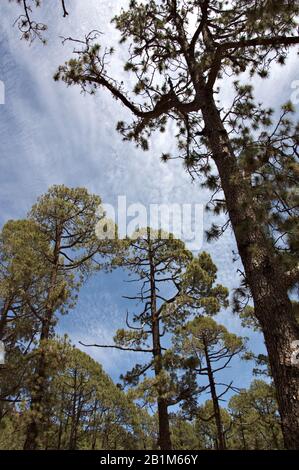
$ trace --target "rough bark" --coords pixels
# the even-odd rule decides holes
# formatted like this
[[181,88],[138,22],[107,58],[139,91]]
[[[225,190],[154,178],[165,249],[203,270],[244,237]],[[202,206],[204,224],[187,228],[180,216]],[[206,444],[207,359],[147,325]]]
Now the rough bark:
[[291,362],[292,350],[292,342],[299,339],[299,327],[296,321],[288,294],[288,289],[284,273],[273,255],[268,239],[256,217],[255,204],[249,182],[241,173],[227,134],[212,96],[207,94],[203,99],[202,111],[210,146],[213,153],[213,157],[219,173],[229,215],[234,232],[239,252],[254,301],[255,313],[261,326],[264,336],[276,390],[284,437],[285,447],[289,449],[299,449],[299,367]]

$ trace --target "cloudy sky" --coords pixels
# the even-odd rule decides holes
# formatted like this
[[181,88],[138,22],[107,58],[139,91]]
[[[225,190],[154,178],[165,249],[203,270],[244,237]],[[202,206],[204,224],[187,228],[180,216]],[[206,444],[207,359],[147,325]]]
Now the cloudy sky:
[[[209,194],[201,189],[198,182],[191,182],[178,160],[165,165],[161,163],[159,157],[163,151],[170,152],[175,144],[170,134],[156,135],[152,138],[150,151],[146,153],[136,149],[132,143],[123,143],[115,129],[116,121],[127,118],[127,113],[103,91],[95,97],[83,96],[78,88],[68,88],[62,83],[55,83],[52,78],[58,66],[70,57],[72,48],[69,44],[62,46],[61,37],[71,36],[82,37],[92,29],[103,31],[103,41],[107,44],[117,46],[118,36],[110,22],[111,17],[129,2],[122,0],[76,0],[71,1],[70,14],[66,19],[62,18],[58,1],[45,2],[37,17],[48,24],[48,43],[45,47],[37,40],[30,46],[24,41],[20,41],[18,29],[12,26],[21,9],[16,4],[1,0],[0,5],[1,24],[0,47],[0,80],[5,84],[5,104],[0,106],[0,143],[1,149],[0,172],[0,209],[1,225],[9,219],[24,217],[38,196],[46,191],[51,184],[64,184],[71,187],[84,186],[101,196],[103,201],[116,205],[118,195],[126,195],[128,204],[141,203],[147,207],[152,203],[204,204],[209,198]],[[121,297],[127,289],[123,272],[108,275],[100,274],[92,278],[82,290],[76,309],[59,322],[59,333],[67,332],[76,344],[80,340],[87,342],[107,342],[121,323],[128,304]],[[291,97],[291,83],[298,78],[294,53],[284,69],[275,69],[270,80],[262,83],[256,79],[255,86],[258,99],[277,107]],[[238,264],[233,262],[234,238],[228,230],[220,240],[208,245],[205,241],[202,248],[210,252],[219,269],[219,281],[231,289],[238,286],[240,280],[237,273]],[[121,371],[134,363],[135,359],[130,353],[93,349],[88,349],[89,353],[101,361],[107,372],[117,379]],[[264,350],[261,336],[240,328],[240,321],[228,310],[219,314],[219,320],[232,331],[250,337],[249,346],[257,352]],[[235,361],[233,365],[236,385],[247,386],[250,381],[252,365]],[[122,80],[120,66],[125,58],[125,50],[118,47],[111,66]],[[223,99],[229,104],[231,87],[229,81],[222,89]],[[208,228],[212,220],[204,215],[204,227]]]

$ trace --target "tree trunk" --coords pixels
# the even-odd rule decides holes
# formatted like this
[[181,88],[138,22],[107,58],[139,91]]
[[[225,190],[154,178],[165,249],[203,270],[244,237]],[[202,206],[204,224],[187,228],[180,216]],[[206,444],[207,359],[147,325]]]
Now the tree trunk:
[[171,450],[172,448],[171,436],[169,422],[168,406],[166,400],[159,398],[158,401],[158,410],[159,432],[159,446],[161,450]]
[[288,294],[288,286],[281,268],[275,259],[273,251],[269,244],[267,235],[256,215],[257,204],[252,194],[250,182],[242,173],[238,166],[228,135],[224,127],[214,100],[210,94],[205,94],[203,98],[202,112],[209,142],[219,174],[231,223],[234,231],[239,252],[254,302],[255,314],[261,326],[264,336],[275,386],[282,425],[285,447],[289,449],[299,449],[299,367],[291,362],[292,350],[292,342],[299,339],[299,327],[296,321]]
[[[46,353],[42,351],[39,358],[35,376],[36,378],[36,390],[32,392],[30,410],[32,414],[31,420],[27,427],[26,437],[24,445],[24,450],[36,450],[38,446],[38,437],[41,433],[43,426],[43,419],[39,418],[44,415],[43,408],[46,389],[46,369],[47,365],[46,358]],[[48,319],[43,322],[39,346],[43,345],[44,340],[48,339],[50,328],[50,322]]]
[[97,441],[97,433],[98,435],[97,428],[97,416],[98,402],[96,399],[93,413],[93,417],[92,436],[92,441],[91,450],[95,450]]
[[[24,445],[24,450],[35,450],[38,446],[38,438],[42,431],[44,418],[43,407],[43,403],[45,399],[45,394],[47,386],[47,360],[46,353],[43,348],[40,355],[36,372],[36,384],[37,389],[32,394],[30,407],[32,414],[31,420],[27,427],[26,437]],[[53,253],[53,268],[45,309],[45,313],[41,328],[39,347],[45,346],[46,342],[50,337],[51,331],[51,326],[54,314],[55,306],[55,301],[52,297],[56,286],[59,267],[59,255],[61,243],[61,238],[62,234],[61,229],[57,228],[56,232],[57,236]]]
[[74,375],[74,393],[72,399],[71,425],[68,450],[75,450],[76,448],[76,438],[77,418],[77,371],[75,368]]
[[[155,270],[150,249],[149,250],[150,274],[151,306],[152,330],[154,365],[155,376],[158,377],[161,373],[163,368],[162,361],[162,354],[160,338],[160,334],[159,319],[157,315],[155,275]],[[161,450],[172,450],[172,445],[169,421],[168,406],[166,399],[163,398],[163,390],[158,391],[158,412],[159,434],[158,444]],[[149,248],[151,243],[150,237],[150,233],[148,233]]]
[[9,310],[11,306],[12,300],[13,298],[11,297],[6,300],[2,309],[0,313],[0,340],[3,340],[6,326],[7,324],[7,318]]
[[217,394],[216,389],[213,373],[209,356],[207,344],[205,338],[203,338],[205,357],[207,366],[207,370],[212,400],[216,426],[217,430],[217,450],[225,450],[226,446],[225,439],[223,431],[223,426],[221,417],[221,413]]

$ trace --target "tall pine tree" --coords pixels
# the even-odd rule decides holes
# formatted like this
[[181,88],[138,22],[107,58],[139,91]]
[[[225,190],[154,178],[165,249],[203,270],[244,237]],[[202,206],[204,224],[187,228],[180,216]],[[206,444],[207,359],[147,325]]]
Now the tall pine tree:
[[[122,81],[108,74],[108,57],[113,54],[113,49],[102,51],[96,33],[88,34],[84,45],[76,51],[76,56],[58,70],[55,78],[64,80],[68,85],[78,84],[86,91],[94,92],[103,87],[133,114],[135,119],[130,125],[120,121],[117,127],[127,140],[135,140],[144,150],[148,150],[148,137],[155,130],[164,131],[168,120],[174,120],[178,127],[177,136],[179,153],[189,171],[202,174],[207,185],[215,191],[223,191],[224,201],[215,201],[217,211],[226,210],[234,233],[245,273],[246,282],[253,298],[256,315],[262,327],[276,389],[286,448],[298,448],[299,436],[299,370],[292,360],[294,342],[298,340],[299,333],[288,291],[298,282],[298,249],[296,238],[298,231],[298,193],[294,189],[298,183],[298,128],[288,116],[292,110],[288,103],[284,108],[278,121],[273,119],[272,112],[254,101],[252,87],[235,82],[235,97],[227,109],[218,92],[228,84],[228,76],[237,76],[244,72],[252,76],[267,77],[274,63],[284,64],[290,49],[298,44],[297,23],[299,8],[297,1],[258,0],[182,0],[142,1],[132,0],[127,10],[123,10],[113,21],[121,36],[121,42],[129,42],[129,59],[123,67],[136,78],[133,90],[126,90]],[[219,230],[214,226],[213,234],[218,236]],[[166,161],[170,156],[166,154],[162,157]]]

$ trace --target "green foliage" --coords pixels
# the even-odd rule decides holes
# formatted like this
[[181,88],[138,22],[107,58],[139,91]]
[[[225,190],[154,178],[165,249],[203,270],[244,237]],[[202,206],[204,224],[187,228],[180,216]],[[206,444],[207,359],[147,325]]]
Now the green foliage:
[[[244,341],[236,335],[228,332],[228,330],[222,325],[217,324],[216,321],[211,318],[205,317],[196,317],[185,325],[184,325],[177,330],[174,340],[176,347],[186,355],[192,355],[194,352],[198,358],[198,362],[202,363],[200,358],[204,353],[205,346],[210,349],[215,360],[219,354],[219,358],[227,357],[227,355],[239,353],[244,349]],[[219,353],[217,353],[216,349],[219,349]]]
[[[141,446],[141,439],[144,439],[144,432],[140,427],[144,427],[148,418],[145,413],[138,409],[112,381],[103,370],[99,364],[90,357],[70,344],[66,337],[62,340],[57,339],[47,343],[48,368],[47,372],[50,382],[44,404],[47,412],[42,414],[46,417],[46,428],[44,433],[39,436],[39,449],[124,449]],[[9,417],[5,418],[1,425],[3,430],[0,445],[2,449],[11,447],[8,437],[15,433],[19,437],[15,442],[15,448],[21,449],[25,438],[26,424],[31,418],[32,411],[25,402],[21,413],[17,406],[11,406]]]
[[[34,205],[27,220],[10,221],[3,227],[0,237],[0,330],[6,346],[6,364],[0,368],[0,423],[1,429],[0,448],[22,449],[28,436],[28,428],[35,422],[38,426],[36,449],[156,449],[159,438],[159,414],[149,415],[139,402],[155,405],[163,400],[167,408],[179,404],[182,410],[176,415],[168,414],[174,449],[214,448],[219,444],[215,420],[215,403],[209,401],[202,405],[201,394],[212,387],[197,379],[207,374],[207,360],[213,363],[212,376],[227,366],[234,356],[244,351],[244,340],[229,332],[212,318],[223,307],[227,307],[228,290],[217,283],[217,269],[209,255],[203,252],[195,257],[186,249],[183,243],[172,236],[149,228],[138,230],[132,238],[123,242],[96,239],[93,229],[98,220],[97,207],[100,202],[98,197],[89,195],[86,190],[55,186]],[[116,348],[148,352],[151,358],[143,364],[136,364],[123,378],[131,387],[128,394],[113,383],[96,361],[70,344],[67,337],[60,339],[54,335],[59,311],[66,312],[74,305],[77,290],[88,274],[92,273],[100,267],[107,270],[119,267],[127,269],[133,276],[137,287],[135,297],[143,308],[134,312],[132,326],[128,314],[126,319],[128,330],[119,328],[114,339]],[[228,410],[220,408],[223,431],[229,448],[238,448],[243,446],[265,448],[281,448],[281,431],[272,386],[257,380],[248,391],[243,391],[231,399]],[[253,314],[249,308],[242,314],[246,326],[252,327]],[[215,381],[217,401],[227,390],[236,390],[231,383],[219,390]],[[257,419],[260,436],[254,440],[251,433]],[[244,439],[241,418],[248,423]],[[258,365],[264,365],[266,358],[258,357]],[[173,340],[173,348],[163,347],[164,337],[166,346]],[[249,360],[255,357],[247,353]]]
[[171,416],[171,431],[172,435],[173,447],[176,450],[196,450],[203,449],[203,447],[198,431],[197,431],[195,423],[186,421],[183,415],[178,414]]
[[31,210],[26,221],[10,221],[3,228],[0,239],[0,305],[1,309],[0,326],[0,336],[5,342],[8,364],[0,371],[2,378],[11,378],[1,387],[1,396],[17,400],[24,394],[23,385],[31,398],[31,407],[28,416],[28,436],[30,427],[36,426],[40,428],[29,444],[36,447],[37,438],[45,424],[44,419],[49,382],[48,369],[49,360],[53,362],[51,351],[51,342],[59,312],[64,314],[74,307],[77,297],[77,290],[90,273],[101,268],[108,268],[108,258],[113,256],[119,243],[115,240],[102,240],[97,238],[95,231],[96,224],[106,219],[100,208],[101,201],[98,196],[90,195],[85,188],[68,188],[64,186],[52,186],[45,195],[41,196]]
[[277,404],[273,385],[260,380],[255,380],[248,390],[242,390],[240,394],[232,397],[229,403],[229,409],[233,419],[233,423],[231,431],[231,442],[232,448],[243,449],[279,449],[283,448],[283,443]]
[[[203,182],[214,194],[208,208],[216,214],[228,212],[228,221],[221,227],[215,224],[207,234],[209,239],[218,238],[232,223],[247,276],[238,292],[243,301],[254,294],[256,310],[267,325],[266,332],[270,337],[272,317],[278,324],[276,311],[264,318],[261,286],[275,297],[273,305],[279,308],[287,303],[287,293],[298,284],[298,126],[293,120],[293,103],[282,105],[280,116],[276,118],[273,110],[256,103],[252,86],[237,80],[233,82],[234,97],[228,107],[213,99],[227,84],[226,76],[268,77],[273,63],[284,65],[290,47],[298,42],[298,2],[219,0],[205,1],[185,0],[133,1],[112,20],[121,35],[121,43],[128,42],[129,56],[123,68],[130,74],[131,92],[124,89],[123,82],[109,76],[108,62],[115,50],[101,48],[98,31],[87,35],[76,55],[59,68],[54,78],[63,80],[68,85],[80,85],[84,92],[95,93],[100,88],[105,88],[134,114],[133,123],[118,122],[117,128],[126,140],[132,140],[144,150],[149,150],[149,138],[154,131],[165,132],[170,118],[176,125],[177,152],[174,157],[181,157],[188,173],[203,176]],[[203,361],[229,359],[243,350],[243,341],[209,318],[227,304],[227,290],[221,286],[215,286],[215,268],[206,253],[194,259],[181,242],[170,237],[166,243],[161,237],[151,238],[149,228],[122,247],[98,242],[93,229],[97,219],[95,207],[100,201],[82,189],[73,190],[54,186],[31,211],[30,218],[38,227],[36,253],[24,238],[25,252],[22,258],[22,238],[4,232],[3,261],[0,283],[2,330],[12,338],[12,363],[26,354],[15,346],[18,339],[29,342],[36,333],[41,335],[38,347],[27,355],[36,367],[36,357],[43,357],[46,369],[52,359],[52,341],[57,311],[64,312],[74,304],[76,291],[86,276],[103,263],[103,257],[116,255],[111,265],[126,267],[137,275],[140,288],[136,297],[145,308],[133,314],[133,331],[118,330],[114,347],[151,353],[152,360],[144,365],[137,364],[124,378],[135,386],[147,374],[136,390],[150,402],[162,400],[168,406],[184,401],[194,414],[194,393],[196,389],[195,372],[204,373]],[[249,391],[243,391],[230,402],[232,417],[224,409],[219,410],[223,433],[232,448],[281,448],[281,438],[276,406],[270,385],[255,381]],[[212,417],[216,412],[215,397],[202,406],[196,422],[203,447],[218,447],[219,427]],[[69,389],[77,388],[73,377],[82,376],[86,389],[80,391],[85,407],[96,386],[93,380],[93,366],[87,358],[77,357],[69,367],[69,375],[65,379]],[[288,370],[283,363],[289,351],[290,331],[296,337],[296,325],[289,315],[286,343],[274,358],[281,374],[276,374],[281,398]],[[24,39],[42,38],[45,25],[32,22],[24,0],[25,16],[20,16],[18,24]],[[81,427],[76,435],[73,427],[64,431],[70,447],[85,446]],[[241,315],[244,325],[258,329],[264,323],[256,321],[253,310],[246,308]],[[163,349],[160,338],[176,331],[178,336],[172,350]],[[40,386],[41,373],[31,378],[28,374],[29,395]],[[46,417],[39,408],[26,410],[29,416],[36,414],[40,421]],[[35,228],[28,226],[28,237],[33,241]],[[295,385],[289,395],[296,393],[296,370],[291,380]],[[13,425],[14,417],[5,418],[8,429]],[[176,445],[193,445],[190,440],[183,444],[179,435]],[[282,294],[275,299],[279,278]],[[222,189],[227,200],[216,198]],[[159,288],[171,285],[172,294]],[[47,373],[56,375],[57,361],[53,361],[54,370]],[[172,156],[163,153],[162,160],[167,162]],[[289,423],[296,422],[290,414],[291,406],[288,412]],[[11,248],[14,258],[11,264],[8,254]],[[265,357],[258,357],[259,364],[267,362]],[[252,282],[259,275],[258,289]],[[277,327],[271,341],[277,341]],[[26,399],[28,392],[18,391]],[[81,419],[87,412],[83,406]],[[281,412],[288,406],[284,401]],[[73,400],[77,393],[69,393]]]
[[[35,221],[53,249],[51,262],[56,263],[55,256],[59,256],[59,270],[64,271],[74,270],[81,274],[81,276],[87,275],[91,270],[100,267],[104,256],[111,255],[115,244],[115,240],[100,240],[96,235],[95,228],[99,221],[103,221],[105,217],[101,208],[101,200],[99,196],[90,194],[85,188],[68,188],[65,186],[61,185],[51,187],[46,194],[40,197],[29,213],[29,218]],[[57,252],[55,252],[55,243],[56,247]]]
[[[197,417],[194,424],[196,434],[198,438],[202,443],[203,448],[208,449],[216,449],[218,436],[217,435],[217,429],[214,418],[214,413],[213,404],[212,400],[208,400],[203,404],[198,409]],[[220,409],[221,419],[223,426],[223,431],[227,442],[228,448],[230,448],[228,438],[228,434],[230,430],[231,426],[231,417],[226,409],[221,407]]]
[[[189,395],[184,402],[182,407],[191,420],[195,417],[205,422],[203,426],[207,428],[206,432],[209,437],[205,442],[208,447],[213,444],[216,449],[226,449],[226,424],[222,419],[226,418],[225,411],[221,410],[219,402],[224,400],[225,394],[232,390],[237,390],[233,385],[232,381],[228,384],[217,381],[216,375],[228,367],[233,357],[245,351],[245,343],[243,338],[229,332],[223,325],[217,324],[215,320],[209,317],[196,317],[177,329],[173,339],[174,351],[177,356],[178,367],[187,370],[184,377],[192,377],[197,387],[193,387],[194,392],[191,401]],[[208,391],[211,397],[211,402],[206,402],[202,411],[197,401],[201,393]],[[210,405],[212,407],[207,418],[207,409]],[[203,381],[205,376],[207,381]],[[215,428],[215,432],[210,430]]]

